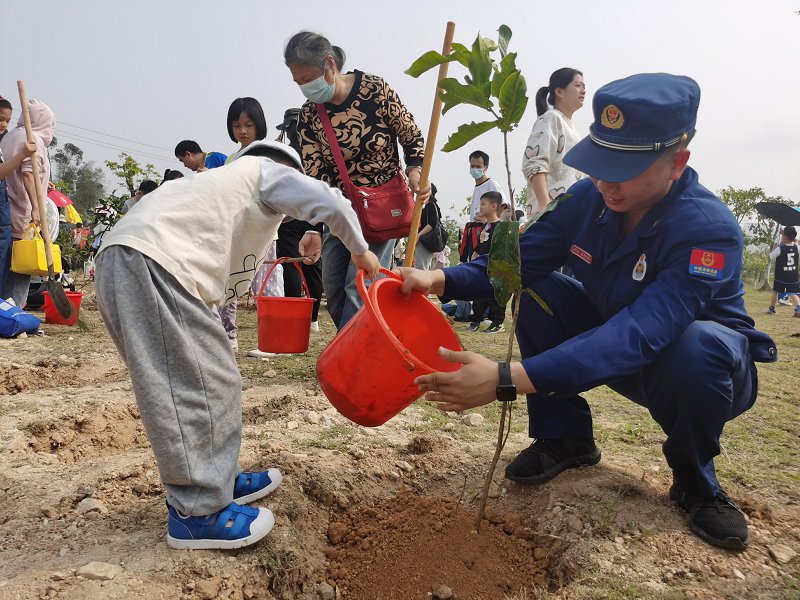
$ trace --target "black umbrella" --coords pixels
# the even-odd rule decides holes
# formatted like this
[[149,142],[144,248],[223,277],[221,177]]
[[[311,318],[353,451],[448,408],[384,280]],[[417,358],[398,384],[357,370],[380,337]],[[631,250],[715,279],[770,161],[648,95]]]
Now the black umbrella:
[[781,225],[787,225],[800,226],[800,209],[793,207],[789,205],[777,202],[760,202],[754,205],[757,212],[767,218],[775,221]]

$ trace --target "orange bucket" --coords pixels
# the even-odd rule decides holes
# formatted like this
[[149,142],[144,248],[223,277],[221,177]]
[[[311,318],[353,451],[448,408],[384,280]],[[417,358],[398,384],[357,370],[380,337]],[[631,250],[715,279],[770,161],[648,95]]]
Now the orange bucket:
[[310,296],[302,270],[297,262],[293,263],[300,273],[306,296],[305,298],[263,296],[264,289],[275,266],[288,259],[284,257],[278,259],[272,266],[265,276],[257,298],[257,318],[258,328],[257,332],[258,348],[261,352],[292,354],[303,353],[308,350],[313,304],[316,300]]
[[66,319],[62,317],[51,300],[49,293],[46,290],[43,294],[44,299],[43,308],[45,315],[45,322],[49,324],[76,325],[78,321],[80,307],[82,300],[82,292],[75,292],[65,291],[66,296],[73,306],[72,314]]
[[384,423],[422,396],[413,379],[432,372],[456,371],[462,365],[445,361],[438,354],[439,346],[461,351],[461,344],[453,329],[438,309],[422,293],[414,292],[407,298],[400,293],[401,279],[389,270],[380,270],[389,277],[374,281],[367,292],[364,283],[364,271],[359,271],[356,278],[358,289],[364,304],[354,316],[323,351],[317,360],[317,375],[320,386],[331,403],[342,415],[361,426],[377,426]]

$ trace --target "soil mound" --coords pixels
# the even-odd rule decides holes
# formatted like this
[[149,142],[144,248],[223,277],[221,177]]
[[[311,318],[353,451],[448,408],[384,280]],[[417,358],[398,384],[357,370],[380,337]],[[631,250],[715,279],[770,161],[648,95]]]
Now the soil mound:
[[109,404],[89,406],[87,411],[75,416],[65,416],[53,422],[35,421],[30,423],[25,427],[29,434],[29,444],[35,451],[54,453],[64,462],[69,464],[81,459],[114,454],[128,449],[137,444],[147,442],[137,409],[134,405]]
[[473,530],[475,512],[461,506],[452,498],[432,499],[417,496],[406,488],[393,498],[372,507],[350,509],[343,519],[330,523],[328,533],[332,546],[327,552],[329,560],[328,583],[336,587],[350,600],[411,600],[435,597],[459,600],[478,600],[510,596],[547,585],[548,556],[544,549],[534,547],[521,528],[516,527],[512,536],[503,531],[505,526],[484,521],[478,534]]

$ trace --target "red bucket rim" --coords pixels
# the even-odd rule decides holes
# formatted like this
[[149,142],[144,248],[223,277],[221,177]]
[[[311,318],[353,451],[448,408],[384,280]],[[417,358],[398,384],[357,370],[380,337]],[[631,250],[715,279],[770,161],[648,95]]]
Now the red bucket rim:
[[[392,331],[383,316],[373,304],[373,297],[377,292],[372,291],[374,284],[379,282],[375,280],[370,287],[369,293],[366,289],[364,282],[364,275],[365,271],[359,270],[356,278],[359,291],[365,306],[370,313],[375,317],[383,332],[396,351],[405,362],[410,366],[409,370],[412,371],[418,367],[423,367],[430,372],[435,372],[437,371],[424,361],[420,359],[409,349],[403,345]],[[402,283],[402,278],[388,269],[380,268],[382,274],[387,275],[387,279],[392,280],[398,283]],[[458,351],[463,350],[459,340],[458,345]],[[444,319],[442,315],[437,312],[437,317]],[[414,291],[412,293],[421,294],[420,292]]]

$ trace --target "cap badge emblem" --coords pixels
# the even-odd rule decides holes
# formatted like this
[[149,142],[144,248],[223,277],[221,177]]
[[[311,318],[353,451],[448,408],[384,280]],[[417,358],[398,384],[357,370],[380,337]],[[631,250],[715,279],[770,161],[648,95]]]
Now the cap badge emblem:
[[622,127],[624,123],[624,118],[622,113],[615,105],[611,104],[603,108],[601,115],[601,124],[608,129],[618,129]]

